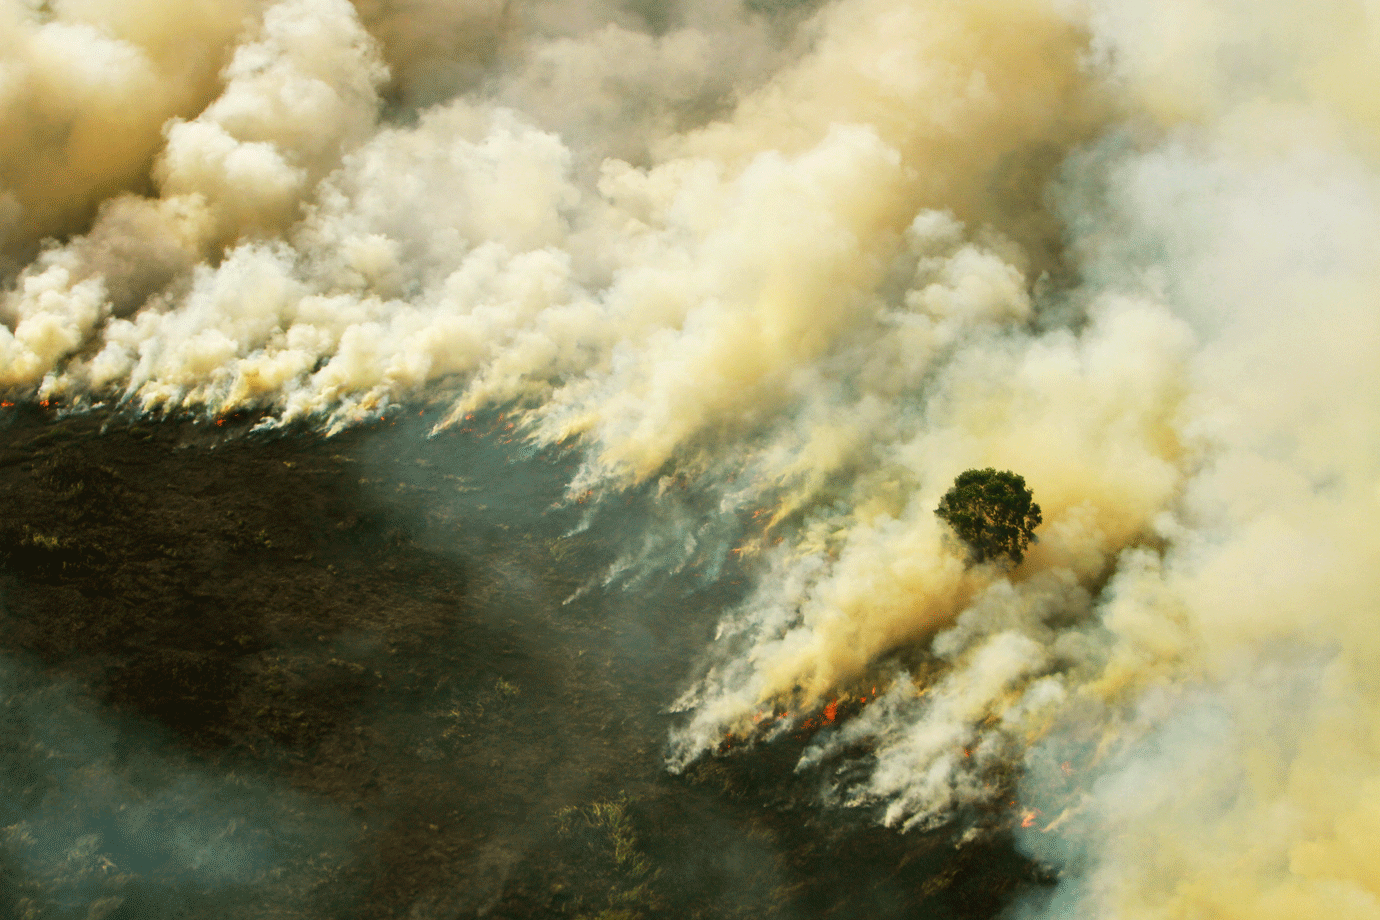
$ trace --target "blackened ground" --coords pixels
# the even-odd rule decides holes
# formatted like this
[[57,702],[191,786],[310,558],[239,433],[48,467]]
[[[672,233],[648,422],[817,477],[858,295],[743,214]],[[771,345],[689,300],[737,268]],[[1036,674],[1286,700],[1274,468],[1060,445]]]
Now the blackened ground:
[[1041,874],[1014,854],[1000,832],[957,847],[952,830],[904,835],[877,826],[869,813],[818,806],[818,778],[793,773],[800,739],[732,752],[671,777],[661,768],[667,705],[692,674],[719,612],[744,590],[732,571],[697,579],[694,567],[631,590],[589,588],[660,498],[633,493],[624,517],[582,523],[580,507],[557,507],[574,458],[524,449],[500,415],[428,439],[429,417],[407,413],[328,438],[309,432],[254,432],[254,418],[156,421],[103,412],[63,417],[35,406],[0,408],[0,916],[41,918],[286,917],[318,918],[991,917]]

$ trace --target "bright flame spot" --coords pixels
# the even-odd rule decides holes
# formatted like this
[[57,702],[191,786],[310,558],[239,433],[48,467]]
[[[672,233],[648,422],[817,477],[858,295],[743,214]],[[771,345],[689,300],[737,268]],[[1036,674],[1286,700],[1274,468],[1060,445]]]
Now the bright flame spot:
[[1022,814],[1021,828],[1029,828],[1033,826],[1036,818],[1040,813],[1038,809],[1028,809]]

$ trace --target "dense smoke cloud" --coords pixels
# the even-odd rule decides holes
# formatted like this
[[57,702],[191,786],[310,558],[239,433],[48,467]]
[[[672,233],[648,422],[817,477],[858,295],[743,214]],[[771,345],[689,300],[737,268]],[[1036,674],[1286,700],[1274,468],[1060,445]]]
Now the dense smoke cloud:
[[0,42],[6,62],[4,80],[0,87],[0,183],[5,191],[0,198],[0,240],[10,261],[29,253],[31,244],[42,237],[80,230],[100,202],[122,191],[147,189],[151,163],[165,141],[161,132],[171,118],[195,116],[222,91],[216,74],[226,63],[234,41],[261,4],[249,0],[208,5],[77,0],[48,4],[9,2],[0,7]]
[[[456,418],[483,405],[517,405],[533,440],[580,439],[588,454],[572,495],[657,479],[667,491],[694,476],[757,529],[736,551],[758,562],[754,594],[725,620],[669,748],[673,768],[713,751],[728,733],[767,737],[831,698],[867,701],[853,720],[816,738],[801,767],[836,772],[841,801],[881,803],[887,823],[922,827],[999,793],[993,774],[1023,764],[1032,850],[1068,870],[1050,909],[1137,916],[1372,916],[1377,908],[1376,726],[1378,441],[1380,112],[1368,88],[1380,43],[1375,11],[1358,4],[1208,3],[836,0],[816,6],[283,2],[240,6],[55,4],[39,9],[8,0],[2,26],[15,63],[4,83],[0,177],[7,289],[0,310],[0,386],[15,395],[213,413],[254,406],[339,427],[415,398],[444,402]],[[969,566],[932,509],[957,472],[985,465],[1021,472],[1045,511],[1038,542],[1017,570]]]

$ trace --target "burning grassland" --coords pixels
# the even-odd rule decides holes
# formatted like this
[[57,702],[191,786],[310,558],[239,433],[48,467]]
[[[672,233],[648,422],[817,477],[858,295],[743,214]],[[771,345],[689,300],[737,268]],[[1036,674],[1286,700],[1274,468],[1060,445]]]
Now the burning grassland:
[[4,761],[6,907],[40,918],[191,910],[205,917],[586,916],[617,910],[630,917],[901,916],[918,909],[985,917],[1039,875],[992,835],[953,850],[954,831],[905,836],[872,827],[866,812],[820,812],[818,777],[792,771],[812,732],[849,721],[865,701],[852,695],[827,704],[777,741],[700,762],[677,779],[662,770],[665,713],[719,609],[742,596],[732,577],[705,581],[702,561],[631,592],[588,587],[646,541],[627,537],[627,520],[645,520],[657,494],[633,499],[618,528],[586,521],[579,502],[559,510],[572,466],[561,454],[525,455],[494,415],[431,441],[419,435],[433,420],[408,414],[329,439],[305,432],[254,432],[254,417],[152,422],[110,413],[59,416],[18,406],[4,418],[3,642],[9,746]]
[[[650,790],[700,790],[730,828],[762,802],[812,828],[863,821],[923,870],[886,904],[935,896],[949,870],[905,855],[955,830],[970,849],[1005,829],[1060,881],[1017,913],[1221,917],[1376,916],[1380,694],[1376,694],[1380,452],[1380,134],[1375,106],[1377,19],[1363,3],[1220,0],[809,0],[778,2],[246,0],[226,4],[0,0],[0,411],[8,421],[0,549],[8,647],[44,675],[216,762],[247,758],[290,784],[356,788],[321,764],[379,762],[377,785],[341,799],[379,859],[312,863],[368,912],[407,902],[435,915],[493,910],[521,886],[528,914],[675,910]],[[974,544],[943,496],[960,473],[992,469],[1020,478],[1038,506],[1005,563]],[[741,904],[780,889],[787,912],[826,913],[849,900],[804,883],[786,823],[743,835]],[[587,859],[598,886],[531,874],[552,840]],[[451,815],[415,821],[425,788]],[[105,866],[85,842],[72,865]],[[50,877],[67,863],[35,854]]]

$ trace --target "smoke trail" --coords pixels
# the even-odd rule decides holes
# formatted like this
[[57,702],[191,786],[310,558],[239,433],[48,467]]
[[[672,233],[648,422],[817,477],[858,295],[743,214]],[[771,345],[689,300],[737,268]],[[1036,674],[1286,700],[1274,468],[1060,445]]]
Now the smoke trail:
[[[858,716],[817,736],[801,763],[835,778],[843,801],[879,803],[885,822],[921,827],[1006,793],[1013,768],[1024,767],[1032,850],[1067,869],[1050,909],[1126,914],[1368,915],[1375,910],[1374,742],[1377,453],[1377,112],[1366,82],[1380,47],[1374,9],[1337,0],[1298,10],[1287,4],[841,0],[815,5],[436,4],[295,0],[230,7],[216,20],[178,3],[165,15],[77,2],[39,12],[12,0],[2,9],[18,77],[5,83],[0,387],[15,395],[215,413],[253,405],[339,427],[410,400],[442,401],[457,419],[483,405],[514,405],[534,441],[580,439],[588,454],[571,494],[696,477],[726,514],[755,522],[734,552],[757,563],[752,596],[725,618],[669,748],[673,768],[714,751],[730,732],[764,738],[829,699],[857,700]],[[968,566],[932,509],[957,472],[986,465],[1021,472],[1046,513],[1038,544],[1015,571]],[[110,140],[110,113],[131,100],[135,127]]]

